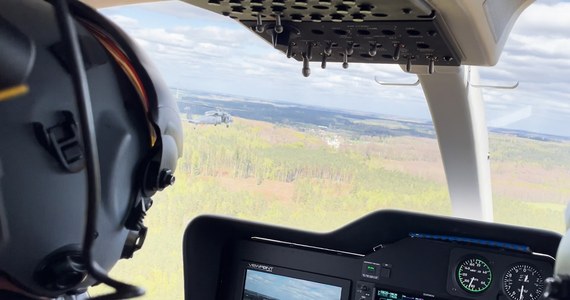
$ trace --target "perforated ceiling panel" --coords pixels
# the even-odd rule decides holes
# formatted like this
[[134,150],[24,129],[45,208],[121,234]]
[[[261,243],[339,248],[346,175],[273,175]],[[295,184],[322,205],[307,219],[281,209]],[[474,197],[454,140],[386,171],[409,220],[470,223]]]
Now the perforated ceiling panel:
[[310,76],[309,61],[320,62],[321,68],[326,68],[326,64],[330,62],[342,63],[345,69],[351,62],[366,63],[406,64],[408,71],[413,64],[425,66],[429,73],[434,73],[436,66],[457,66],[461,64],[461,59],[438,15],[424,0],[186,0],[192,4],[237,20],[291,58],[303,62],[303,75]]

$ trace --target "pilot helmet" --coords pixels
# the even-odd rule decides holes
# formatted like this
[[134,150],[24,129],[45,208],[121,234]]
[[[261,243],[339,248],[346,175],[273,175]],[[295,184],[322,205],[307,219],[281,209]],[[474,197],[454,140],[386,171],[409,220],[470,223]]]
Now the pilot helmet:
[[[74,90],[71,56],[60,29],[54,4],[46,1],[28,0],[2,0],[0,6],[0,274],[25,291],[37,296],[56,297],[65,294],[79,294],[98,281],[86,270],[82,249],[85,232],[89,184],[85,139],[82,134],[83,125]],[[150,61],[127,35],[99,13],[79,1],[69,1],[69,9],[76,29],[92,105],[92,114],[99,158],[101,199],[97,207],[96,228],[93,235],[92,259],[107,273],[119,259],[131,257],[142,245],[146,232],[143,219],[155,193],[173,183],[176,164],[182,153],[182,128],[176,103],[169,90]]]

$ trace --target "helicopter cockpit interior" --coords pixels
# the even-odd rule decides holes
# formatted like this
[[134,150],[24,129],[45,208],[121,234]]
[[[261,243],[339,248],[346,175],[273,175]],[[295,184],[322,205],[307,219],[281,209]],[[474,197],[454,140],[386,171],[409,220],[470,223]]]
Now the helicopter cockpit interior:
[[[321,295],[313,299],[363,300],[408,299],[543,299],[546,274],[553,273],[556,253],[560,239],[559,234],[471,221],[433,217],[393,211],[379,211],[330,233],[318,234],[213,217],[202,217],[194,220],[186,231],[184,249],[186,299],[205,299],[215,294],[217,299],[279,299],[278,286],[293,285],[295,293]],[[455,215],[485,221],[491,216],[488,182],[487,134],[480,116],[481,95],[469,85],[475,76],[468,66],[488,66],[496,64],[512,27],[521,13],[533,1],[332,1],[328,0],[242,1],[196,0],[189,3],[236,20],[292,60],[297,60],[303,77],[311,76],[311,67],[326,69],[329,64],[340,64],[346,69],[353,63],[399,64],[404,72],[417,74],[430,108],[444,162]]]
[[[498,63],[510,34],[518,19],[535,0],[183,0],[184,4],[196,7],[205,13],[221,15],[239,23],[248,34],[261,40],[298,70],[297,76],[312,78],[315,69],[326,71],[335,65],[349,72],[354,64],[397,65],[400,72],[416,76],[428,106],[439,148],[451,204],[451,217],[387,209],[374,211],[339,228],[325,233],[212,215],[202,215],[189,221],[181,241],[184,281],[184,300],[393,300],[470,299],[515,300],[570,299],[570,236],[542,229],[494,223],[488,126],[485,117],[485,109],[477,67],[492,67]],[[186,102],[178,101],[178,109],[196,129],[199,124],[224,124],[223,130],[240,124],[238,119],[211,103],[200,104],[207,109],[196,118]],[[112,0],[85,0],[86,4],[96,9],[150,1]],[[565,218],[570,227],[570,214]],[[138,237],[134,247],[140,248]]]

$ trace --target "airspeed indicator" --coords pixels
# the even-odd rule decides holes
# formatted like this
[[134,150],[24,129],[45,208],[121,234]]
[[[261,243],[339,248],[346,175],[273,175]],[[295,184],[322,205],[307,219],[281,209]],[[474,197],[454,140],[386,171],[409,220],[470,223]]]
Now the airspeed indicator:
[[492,272],[489,266],[486,262],[479,258],[470,258],[465,260],[460,263],[457,269],[457,278],[458,282],[462,289],[470,293],[482,293],[490,287],[492,280]]

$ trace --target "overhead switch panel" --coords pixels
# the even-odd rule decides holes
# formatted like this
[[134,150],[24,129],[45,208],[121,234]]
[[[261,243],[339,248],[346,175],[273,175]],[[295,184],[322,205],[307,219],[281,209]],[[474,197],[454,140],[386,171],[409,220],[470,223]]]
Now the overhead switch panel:
[[405,65],[407,70],[416,65],[425,66],[428,73],[434,73],[436,66],[457,66],[461,64],[461,59],[437,11],[423,0],[187,0],[192,4],[237,20],[289,57],[303,62],[303,74],[307,77],[310,73],[309,62],[318,62],[322,68],[326,68],[327,63],[341,63],[347,69],[350,63],[377,63]]

